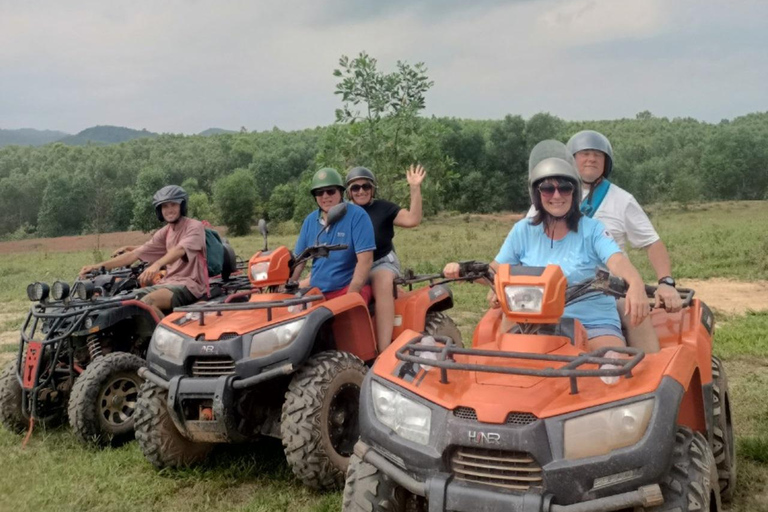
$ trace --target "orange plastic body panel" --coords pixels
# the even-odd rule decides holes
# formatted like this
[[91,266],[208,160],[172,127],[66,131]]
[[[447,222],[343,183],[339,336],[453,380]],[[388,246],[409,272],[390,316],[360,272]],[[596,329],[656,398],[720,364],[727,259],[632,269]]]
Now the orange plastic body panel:
[[377,354],[373,323],[368,311],[368,306],[364,299],[357,293],[343,295],[324,302],[323,306],[334,313],[333,332],[337,349],[355,354],[365,362],[374,359]]
[[444,287],[439,285],[432,287],[424,287],[409,291],[398,290],[398,296],[395,300],[395,316],[396,320],[393,332],[393,340],[408,329],[421,332],[425,329],[425,321],[427,313],[433,305],[449,299],[450,295],[449,291]]
[[[711,338],[701,322],[701,305],[696,299],[690,307],[674,315],[659,309],[653,312],[652,321],[659,335],[662,348],[658,353],[646,355],[633,371],[632,378],[621,378],[617,384],[607,385],[598,377],[578,378],[578,394],[571,394],[569,379],[499,374],[461,370],[447,370],[448,384],[441,383],[439,369],[422,370],[410,383],[396,376],[396,370],[401,362],[395,356],[396,350],[420,334],[414,330],[404,331],[379,358],[372,369],[377,375],[449,410],[462,406],[475,408],[479,422],[503,423],[510,412],[529,412],[543,419],[653,392],[657,389],[663,377],[668,376],[679,382],[686,390],[677,421],[698,431],[704,431],[706,424],[703,404],[702,385],[711,382]],[[498,309],[488,311],[477,326],[473,339],[473,347],[478,349],[575,356],[585,350],[572,344],[568,338],[558,336],[511,334],[498,334],[502,313]],[[456,362],[527,368],[557,368],[565,364],[551,361],[535,361],[465,355],[456,355]],[[576,345],[583,343],[585,336],[582,326],[576,325]]]
[[[512,320],[519,323],[528,323],[547,324],[558,323],[563,313],[565,305],[565,293],[568,283],[559,265],[547,265],[541,276],[511,275],[512,267],[508,264],[499,265],[495,280],[495,290],[504,313]],[[504,289],[508,286],[521,286],[540,287],[544,289],[544,296],[540,313],[511,312]]]
[[32,341],[28,343],[24,363],[24,368],[22,378],[22,385],[24,389],[31,390],[35,384],[35,380],[40,362],[40,358],[42,354],[42,343]]
[[[248,276],[249,280],[254,287],[261,287],[281,285],[286,283],[290,277],[290,263],[292,256],[291,251],[284,246],[279,247],[266,253],[260,251],[253,255],[249,261],[248,270]],[[268,263],[267,280],[255,281],[251,269],[256,263]]]

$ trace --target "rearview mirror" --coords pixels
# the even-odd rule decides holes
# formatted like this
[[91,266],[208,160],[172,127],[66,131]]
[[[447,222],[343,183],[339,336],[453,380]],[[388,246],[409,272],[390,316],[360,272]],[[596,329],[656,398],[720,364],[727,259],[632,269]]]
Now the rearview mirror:
[[266,222],[263,218],[258,220],[258,228],[264,239],[264,246],[263,251],[267,251],[268,249],[268,243],[267,238],[268,230]]
[[326,226],[330,226],[336,223],[342,219],[346,215],[347,211],[347,202],[342,202],[330,208],[328,212],[326,222]]

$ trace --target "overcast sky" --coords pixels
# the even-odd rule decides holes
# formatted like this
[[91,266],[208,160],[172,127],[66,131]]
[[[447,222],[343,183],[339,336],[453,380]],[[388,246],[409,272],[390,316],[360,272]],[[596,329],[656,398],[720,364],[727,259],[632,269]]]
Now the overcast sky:
[[72,133],[101,123],[160,132],[196,133],[210,127],[256,130],[277,127],[288,130],[331,124],[338,104],[332,72],[342,54],[353,56],[364,50],[377,59],[381,70],[392,71],[397,60],[424,62],[435,85],[427,95],[427,115],[496,120],[509,113],[528,117],[543,110],[568,120],[632,117],[643,109],[667,117],[691,117],[712,122],[768,109],[768,0],[215,0],[93,0],[0,0],[0,128],[56,129]]

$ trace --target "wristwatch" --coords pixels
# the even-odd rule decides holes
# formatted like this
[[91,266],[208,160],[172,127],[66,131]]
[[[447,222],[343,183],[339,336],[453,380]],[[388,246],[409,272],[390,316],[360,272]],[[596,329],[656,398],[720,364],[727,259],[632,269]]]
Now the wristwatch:
[[676,285],[675,279],[670,276],[665,276],[658,280],[658,284],[663,284],[668,285],[674,288]]

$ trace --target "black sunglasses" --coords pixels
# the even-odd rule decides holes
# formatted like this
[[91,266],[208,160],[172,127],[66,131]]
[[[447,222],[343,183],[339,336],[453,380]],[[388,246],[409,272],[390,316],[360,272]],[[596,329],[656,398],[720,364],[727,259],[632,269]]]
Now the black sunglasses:
[[332,196],[336,194],[338,190],[338,188],[334,187],[328,187],[330,188],[325,188],[313,190],[312,193],[314,197],[319,197],[325,195]]
[[355,193],[359,192],[362,188],[362,190],[367,192],[372,190],[373,186],[368,183],[364,183],[366,184],[356,184],[349,187],[349,190],[354,193]]
[[555,191],[558,190],[561,196],[570,196],[574,192],[575,188],[574,184],[568,182],[558,183],[559,184],[545,183],[539,185],[538,189],[543,196],[550,196],[554,195]]

